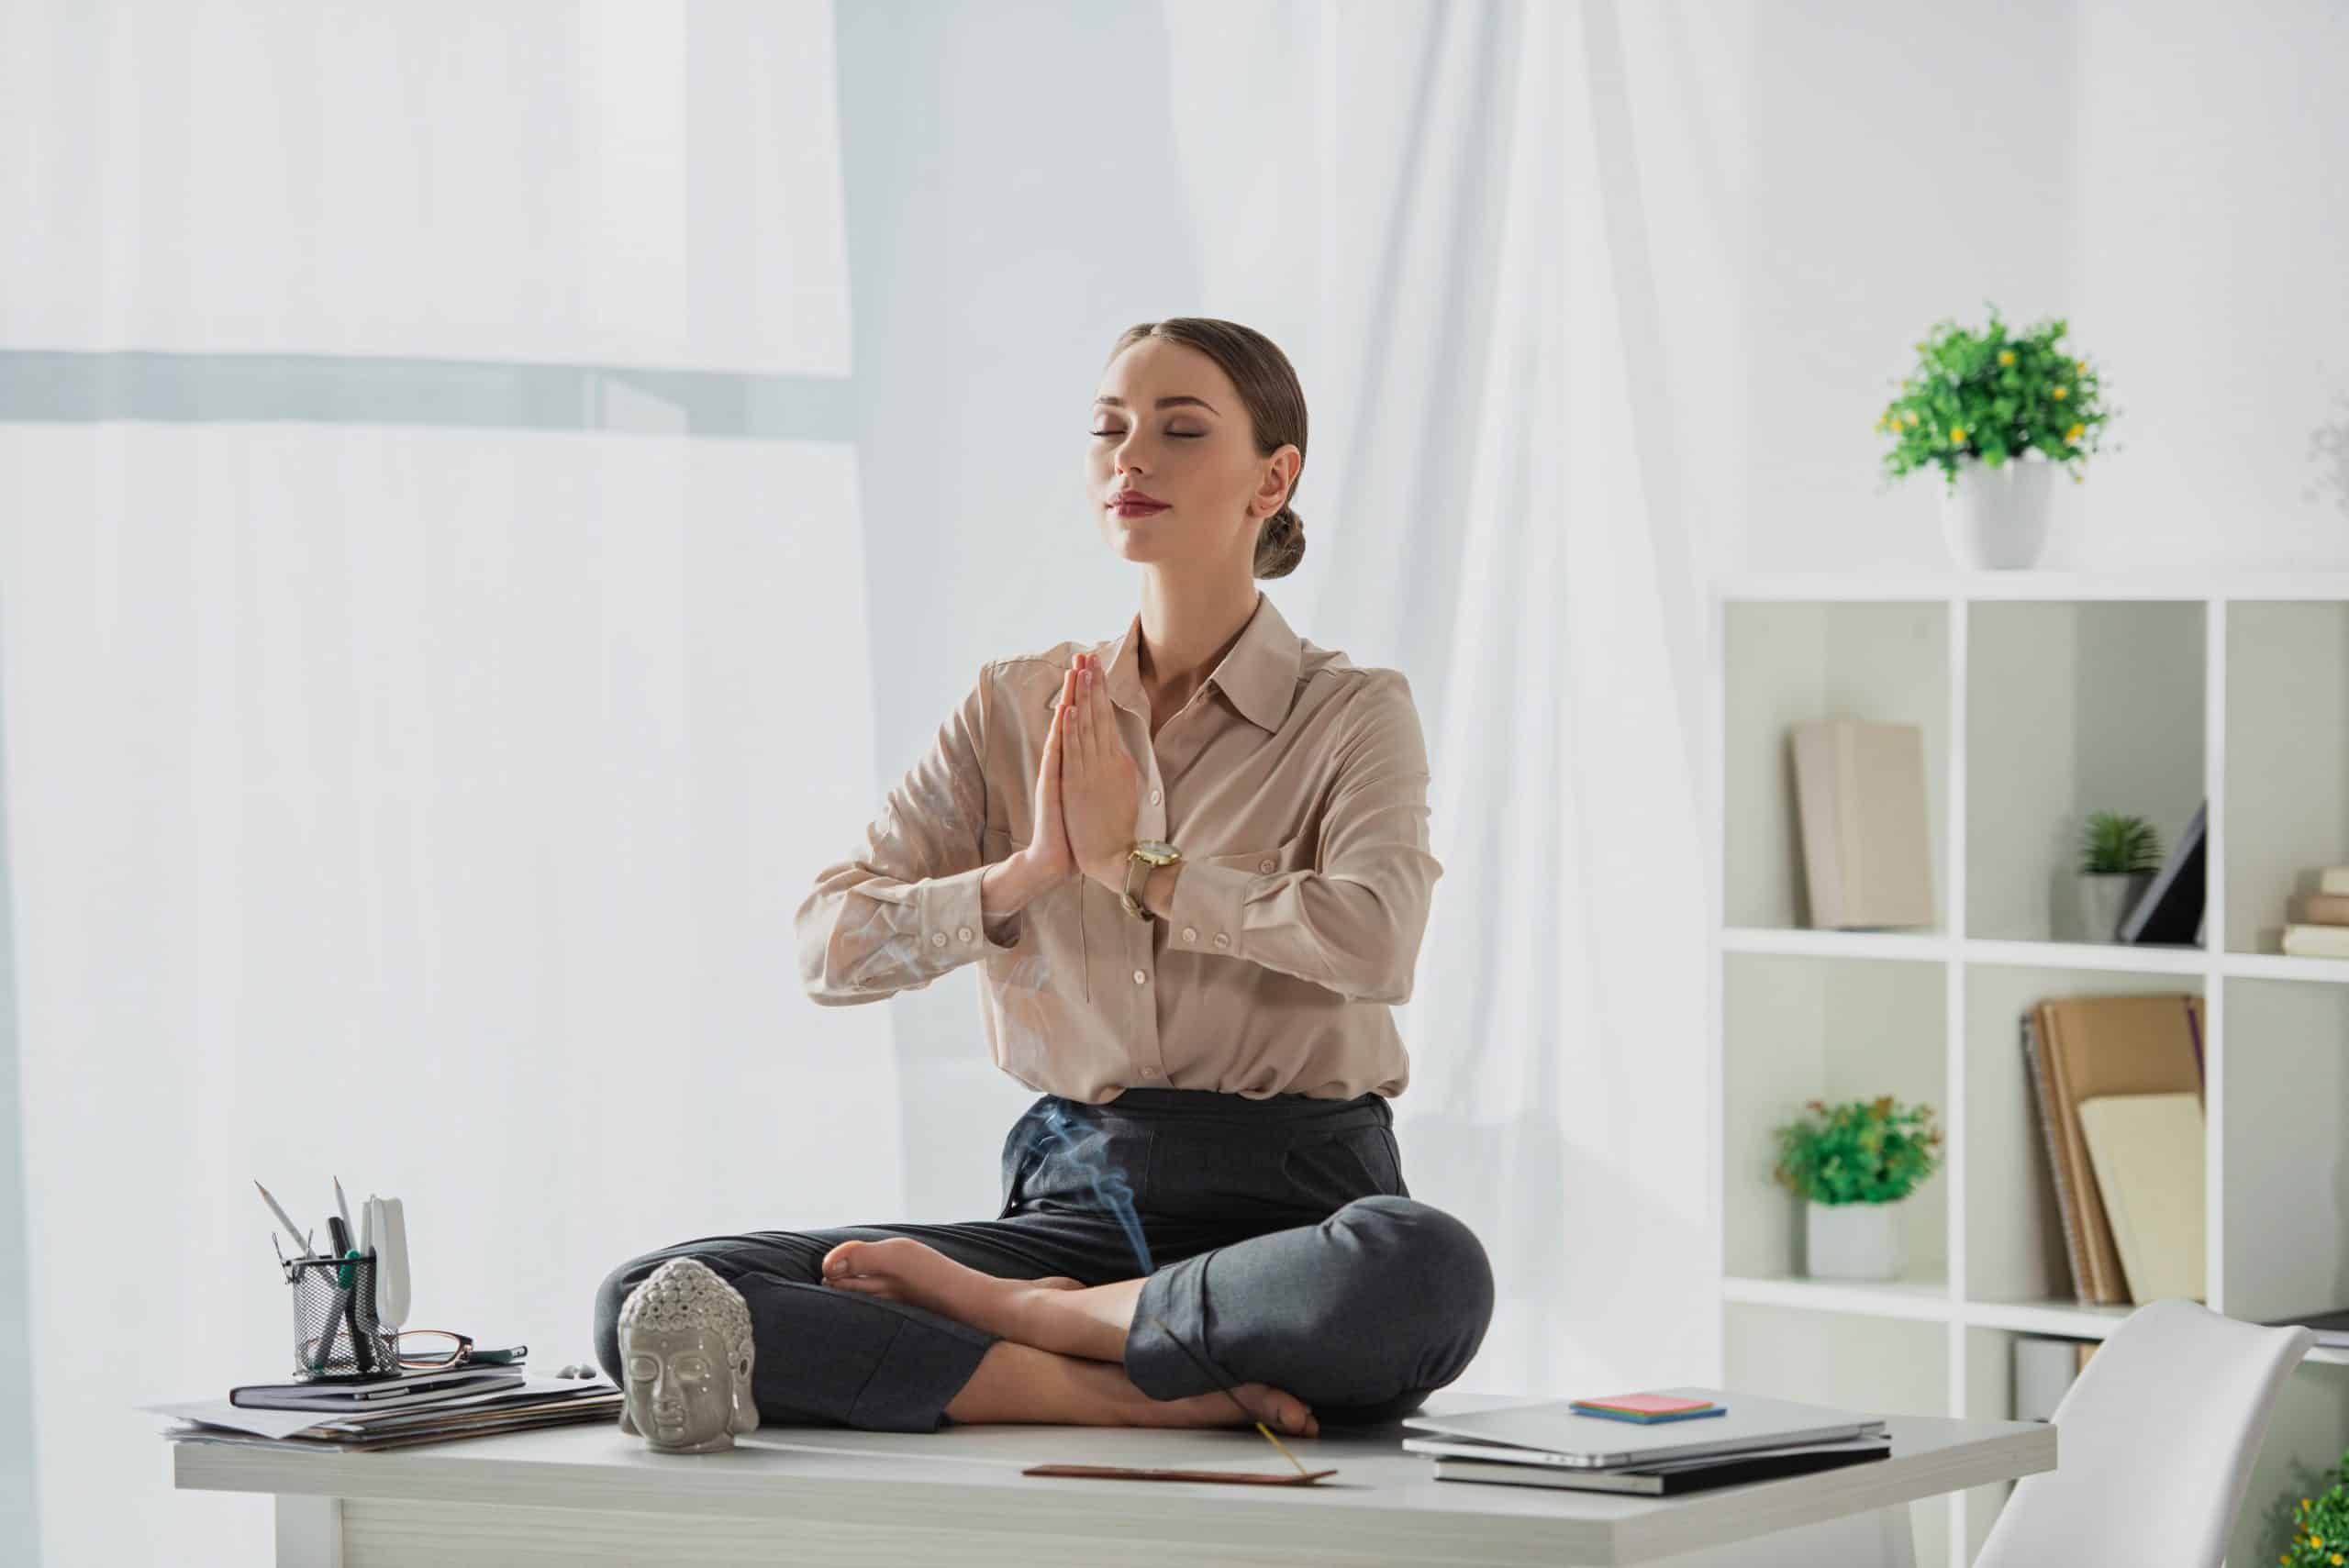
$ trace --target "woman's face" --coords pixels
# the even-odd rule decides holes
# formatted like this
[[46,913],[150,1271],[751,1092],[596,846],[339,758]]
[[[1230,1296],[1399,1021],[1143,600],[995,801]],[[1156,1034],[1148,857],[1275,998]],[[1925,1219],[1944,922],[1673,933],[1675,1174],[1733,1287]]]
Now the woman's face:
[[[1212,358],[1184,344],[1153,338],[1136,342],[1107,369],[1090,415],[1085,487],[1106,539],[1125,559],[1146,562],[1237,562],[1251,568],[1261,521],[1279,506],[1300,456],[1291,444],[1268,458],[1256,453],[1251,420],[1229,378]],[[1163,504],[1163,509],[1128,512],[1112,506],[1115,495],[1129,491]]]

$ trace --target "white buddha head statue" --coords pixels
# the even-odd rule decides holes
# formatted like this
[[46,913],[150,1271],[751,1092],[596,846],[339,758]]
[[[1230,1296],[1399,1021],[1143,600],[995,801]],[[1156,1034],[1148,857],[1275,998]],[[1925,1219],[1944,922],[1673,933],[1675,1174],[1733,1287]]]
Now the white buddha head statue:
[[625,1400],[619,1421],[622,1430],[645,1436],[648,1447],[662,1452],[710,1452],[732,1448],[734,1433],[754,1430],[760,1422],[751,1385],[754,1351],[751,1315],[742,1296],[705,1263],[691,1257],[668,1260],[629,1294],[619,1312],[618,1328]]

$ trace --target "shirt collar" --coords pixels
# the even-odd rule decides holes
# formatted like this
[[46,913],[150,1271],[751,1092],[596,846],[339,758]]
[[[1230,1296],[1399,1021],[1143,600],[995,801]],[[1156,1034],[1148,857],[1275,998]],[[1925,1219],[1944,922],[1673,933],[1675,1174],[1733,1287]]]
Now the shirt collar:
[[[1268,732],[1276,732],[1293,704],[1297,677],[1302,662],[1302,642],[1266,595],[1260,589],[1256,611],[1207,681],[1219,688],[1245,717]],[[1147,715],[1149,706],[1138,675],[1141,616],[1137,611],[1108,661],[1105,689],[1122,706]]]

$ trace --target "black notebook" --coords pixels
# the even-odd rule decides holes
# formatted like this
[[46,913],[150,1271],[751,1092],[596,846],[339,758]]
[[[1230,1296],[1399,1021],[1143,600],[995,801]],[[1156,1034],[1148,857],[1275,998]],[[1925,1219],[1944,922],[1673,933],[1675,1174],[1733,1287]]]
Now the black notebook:
[[1440,1455],[1435,1460],[1437,1479],[1661,1496],[1808,1473],[1889,1457],[1890,1440],[1876,1438],[1833,1445],[1694,1462],[1647,1471],[1588,1471]]

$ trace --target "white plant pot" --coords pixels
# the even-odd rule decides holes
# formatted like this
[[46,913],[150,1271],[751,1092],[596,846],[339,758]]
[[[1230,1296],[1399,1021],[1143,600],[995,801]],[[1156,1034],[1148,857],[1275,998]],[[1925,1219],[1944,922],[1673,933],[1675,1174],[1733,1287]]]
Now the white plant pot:
[[2153,880],[2152,873],[2075,873],[2080,929],[2076,940],[2091,942],[2110,942],[2118,940],[2118,927]]
[[1898,1280],[1907,1269],[1905,1199],[1891,1202],[1830,1205],[1807,1199],[1807,1273],[1810,1277],[1868,1281]]
[[2055,464],[2033,450],[1993,468],[1972,457],[1961,458],[1954,490],[1944,489],[1943,521],[1948,547],[1960,564],[1970,569],[2029,568],[2037,562],[2045,542]]

